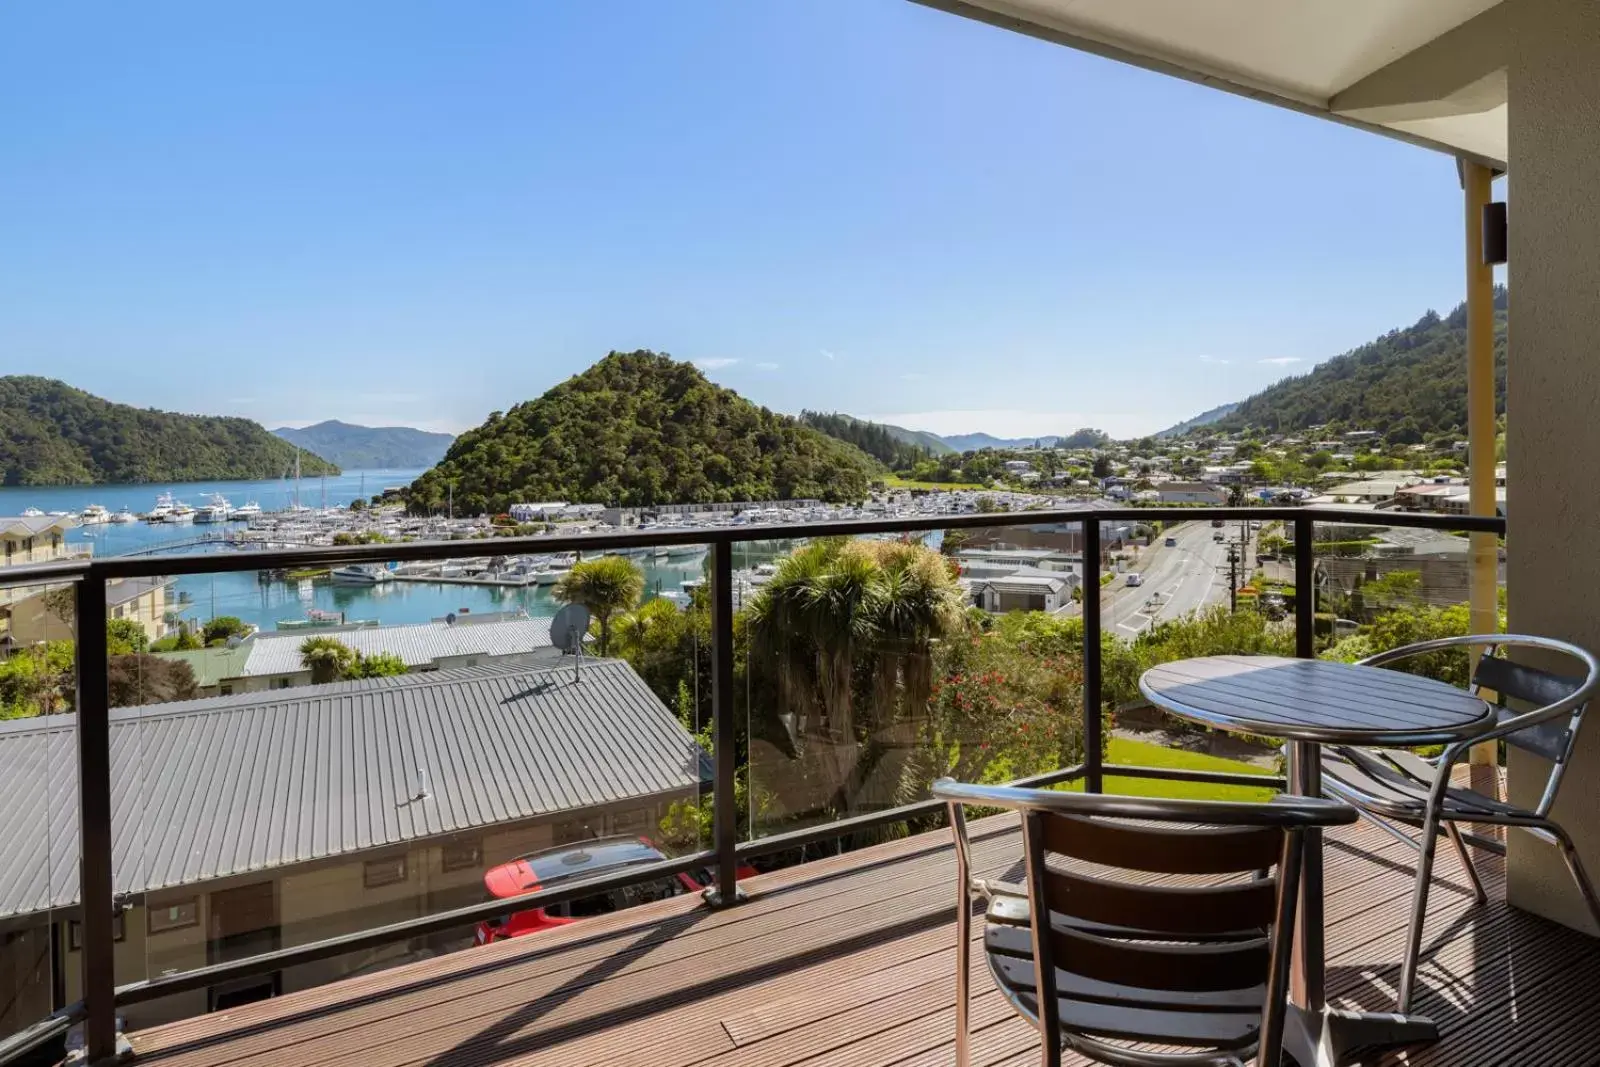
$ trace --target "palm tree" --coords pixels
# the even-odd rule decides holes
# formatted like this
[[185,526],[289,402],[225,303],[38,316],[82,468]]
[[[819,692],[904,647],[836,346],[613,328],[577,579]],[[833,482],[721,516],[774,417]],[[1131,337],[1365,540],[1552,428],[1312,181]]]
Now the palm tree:
[[299,646],[302,667],[311,671],[313,684],[325,684],[339,681],[353,665],[355,661],[354,651],[333,637],[319,635],[306,638]]
[[885,794],[901,790],[897,774],[885,773],[882,761],[894,750],[909,758],[933,689],[935,643],[965,630],[963,597],[948,561],[921,544],[827,539],[806,545],[785,560],[748,609],[752,673],[770,671],[783,712],[822,724],[799,740],[825,766],[813,769],[829,780],[832,806],[849,810],[862,805],[869,781],[875,785],[873,800],[894,801]]
[[578,562],[556,584],[553,591],[556,599],[565,604],[578,603],[587,608],[598,626],[597,649],[599,656],[608,655],[611,621],[620,612],[629,611],[639,604],[645,585],[643,571],[629,559],[619,556],[603,556],[598,559]]

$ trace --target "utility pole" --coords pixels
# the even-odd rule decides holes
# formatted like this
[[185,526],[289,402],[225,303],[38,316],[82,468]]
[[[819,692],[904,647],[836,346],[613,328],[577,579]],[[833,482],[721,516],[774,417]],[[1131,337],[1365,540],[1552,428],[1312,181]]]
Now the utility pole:
[[1229,579],[1230,613],[1236,613],[1238,609],[1238,594],[1243,563],[1249,542],[1249,521],[1240,519],[1240,528],[1238,540],[1224,542],[1227,552],[1227,571]]

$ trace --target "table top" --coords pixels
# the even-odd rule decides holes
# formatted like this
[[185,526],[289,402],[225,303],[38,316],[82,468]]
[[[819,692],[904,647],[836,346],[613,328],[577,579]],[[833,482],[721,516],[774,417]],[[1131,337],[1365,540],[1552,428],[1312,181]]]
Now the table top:
[[1214,656],[1179,661],[1151,668],[1140,679],[1140,690],[1156,707],[1182,718],[1229,732],[1245,732],[1300,741],[1363,744],[1417,745],[1446,743],[1468,738],[1492,726],[1496,714],[1487,702],[1452,685],[1393,670],[1328,661],[1267,656]]

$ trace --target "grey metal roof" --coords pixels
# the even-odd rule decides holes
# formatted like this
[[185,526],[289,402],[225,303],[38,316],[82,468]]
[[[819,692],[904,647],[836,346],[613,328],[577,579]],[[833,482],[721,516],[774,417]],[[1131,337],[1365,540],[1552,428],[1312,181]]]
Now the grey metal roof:
[[243,644],[250,651],[242,674],[246,677],[295,673],[303,670],[299,646],[309,636],[330,635],[360,654],[390,653],[398,656],[410,667],[424,666],[444,657],[468,655],[507,656],[551,647],[551,619],[521,617],[491,621],[433,622],[400,626],[298,631],[287,633],[260,633]]
[[[290,865],[574,809],[692,790],[710,777],[709,758],[635,672],[622,660],[590,660],[576,682],[571,666],[540,670],[485,666],[117,710],[111,713],[115,889],[135,893]],[[6,782],[4,814],[0,816],[0,917],[72,905],[79,894],[74,714],[0,723],[0,782]]]
[[167,577],[155,577],[151,578],[134,578],[108,583],[106,587],[106,600],[109,607],[128,603],[149,592],[173,583],[174,579]]
[[77,520],[67,517],[47,516],[0,516],[0,534],[8,534],[14,536],[36,536],[57,528],[64,531],[78,526]]

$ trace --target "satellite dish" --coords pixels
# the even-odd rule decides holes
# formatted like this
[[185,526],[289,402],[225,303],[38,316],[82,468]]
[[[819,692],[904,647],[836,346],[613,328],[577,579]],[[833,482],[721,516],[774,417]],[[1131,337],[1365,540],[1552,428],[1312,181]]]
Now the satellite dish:
[[590,611],[581,604],[574,603],[565,606],[558,611],[551,624],[551,640],[553,645],[565,652],[577,654],[582,652],[582,643],[588,632],[590,621]]

